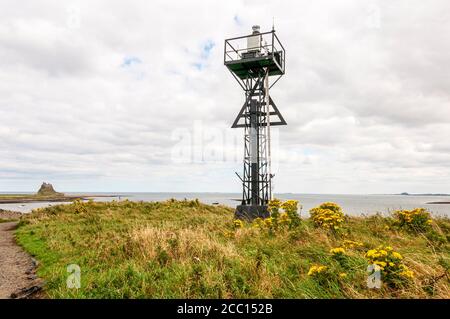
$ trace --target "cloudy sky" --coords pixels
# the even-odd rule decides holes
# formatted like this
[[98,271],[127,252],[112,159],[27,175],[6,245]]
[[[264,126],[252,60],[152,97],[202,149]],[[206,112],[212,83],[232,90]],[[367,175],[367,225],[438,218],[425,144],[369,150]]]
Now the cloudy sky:
[[445,0],[379,0],[262,1],[244,0],[210,1],[25,1],[2,0],[0,4],[0,191],[32,191],[43,181],[51,182],[60,191],[203,191],[240,192],[240,184],[233,172],[241,172],[242,131],[229,128],[244,100],[243,92],[223,64],[223,42],[225,38],[247,34],[253,24],[260,24],[262,31],[271,30],[273,18],[277,32],[287,51],[286,75],[274,86],[271,94],[289,124],[274,131],[274,166],[276,171],[275,192],[339,193],[450,192],[450,3]]

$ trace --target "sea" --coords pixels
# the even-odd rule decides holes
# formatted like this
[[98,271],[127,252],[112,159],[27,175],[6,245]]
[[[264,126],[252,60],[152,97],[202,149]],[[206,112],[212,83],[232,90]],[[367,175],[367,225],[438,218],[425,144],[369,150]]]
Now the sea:
[[[274,196],[283,200],[291,199],[298,200],[301,208],[300,213],[303,217],[307,217],[310,209],[319,205],[324,202],[334,202],[340,205],[346,214],[356,216],[366,216],[376,214],[389,215],[392,211],[400,209],[412,209],[418,207],[423,207],[427,209],[435,216],[441,216],[450,217],[450,204],[428,204],[431,202],[450,202],[450,196],[424,195],[356,195],[332,194],[305,194],[281,193]],[[172,198],[178,200],[189,199],[187,200],[198,199],[203,203],[217,205],[219,204],[234,207],[240,203],[241,194],[235,193],[162,193],[153,192],[151,193],[82,193],[82,195],[90,195],[94,201],[102,201],[123,200],[127,199],[131,201],[164,201]],[[24,213],[28,213],[37,208],[63,204],[65,203],[45,202],[35,202],[33,203],[7,204],[0,204],[0,209],[16,211]],[[81,195],[81,193],[66,193],[66,195]]]

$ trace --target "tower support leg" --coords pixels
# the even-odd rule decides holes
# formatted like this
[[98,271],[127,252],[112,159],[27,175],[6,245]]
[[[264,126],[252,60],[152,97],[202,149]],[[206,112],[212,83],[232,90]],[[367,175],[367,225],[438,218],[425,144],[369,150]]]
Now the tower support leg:
[[263,78],[262,75],[258,80],[253,89],[247,96],[245,117],[246,121],[246,133],[248,138],[244,139],[246,144],[245,149],[248,150],[244,157],[243,199],[242,204],[236,207],[235,218],[248,220],[252,220],[256,218],[266,218],[270,216],[267,206],[269,197],[270,186],[266,184],[269,184],[271,179],[267,177],[267,157],[265,153],[267,138],[264,133],[266,128],[268,117],[268,112],[263,110],[263,106],[265,102],[265,92]]

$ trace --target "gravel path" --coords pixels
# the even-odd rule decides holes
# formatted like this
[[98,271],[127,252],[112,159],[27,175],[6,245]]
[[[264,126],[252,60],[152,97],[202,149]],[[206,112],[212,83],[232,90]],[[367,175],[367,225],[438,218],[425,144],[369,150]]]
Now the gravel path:
[[7,222],[5,223],[0,223],[0,299],[9,298],[30,298],[37,292],[41,290],[42,285],[34,272],[36,267],[36,263],[28,254],[24,252],[22,248],[16,244],[14,237],[14,230],[17,226],[17,222]]

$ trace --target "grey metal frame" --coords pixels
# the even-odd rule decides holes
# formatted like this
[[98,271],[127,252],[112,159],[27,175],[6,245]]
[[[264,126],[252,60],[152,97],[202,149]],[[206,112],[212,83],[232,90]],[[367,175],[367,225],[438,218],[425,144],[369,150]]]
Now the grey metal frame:
[[[242,200],[242,205],[247,206],[266,206],[271,197],[271,182],[273,175],[268,174],[268,160],[267,155],[268,139],[265,128],[269,122],[271,126],[282,125],[287,124],[271,97],[269,95],[269,107],[263,112],[266,101],[266,97],[265,78],[269,71],[267,67],[250,67],[246,78],[242,79],[230,70],[233,76],[245,92],[245,101],[231,128],[244,128],[244,146],[243,175],[236,174],[242,182],[243,191]],[[272,40],[271,43],[266,45],[270,50],[267,51],[267,56],[273,58],[275,52],[281,52],[281,65],[274,59],[273,59],[282,72],[272,84],[269,89],[279,80],[284,73],[285,63],[285,50],[274,31],[260,33],[261,36],[269,35]],[[230,54],[233,52],[237,57],[241,57],[240,52],[249,50],[249,48],[241,49],[236,49],[233,45],[233,41],[247,38],[255,35],[251,34],[246,36],[237,37],[225,40],[224,53],[224,64],[237,63],[245,63],[254,61],[255,59],[242,58],[233,60]],[[251,153],[251,148],[256,146],[252,143],[256,143],[257,155]],[[275,43],[280,46],[278,49]],[[274,116],[278,119],[273,120]],[[253,133],[253,141],[251,136]]]

